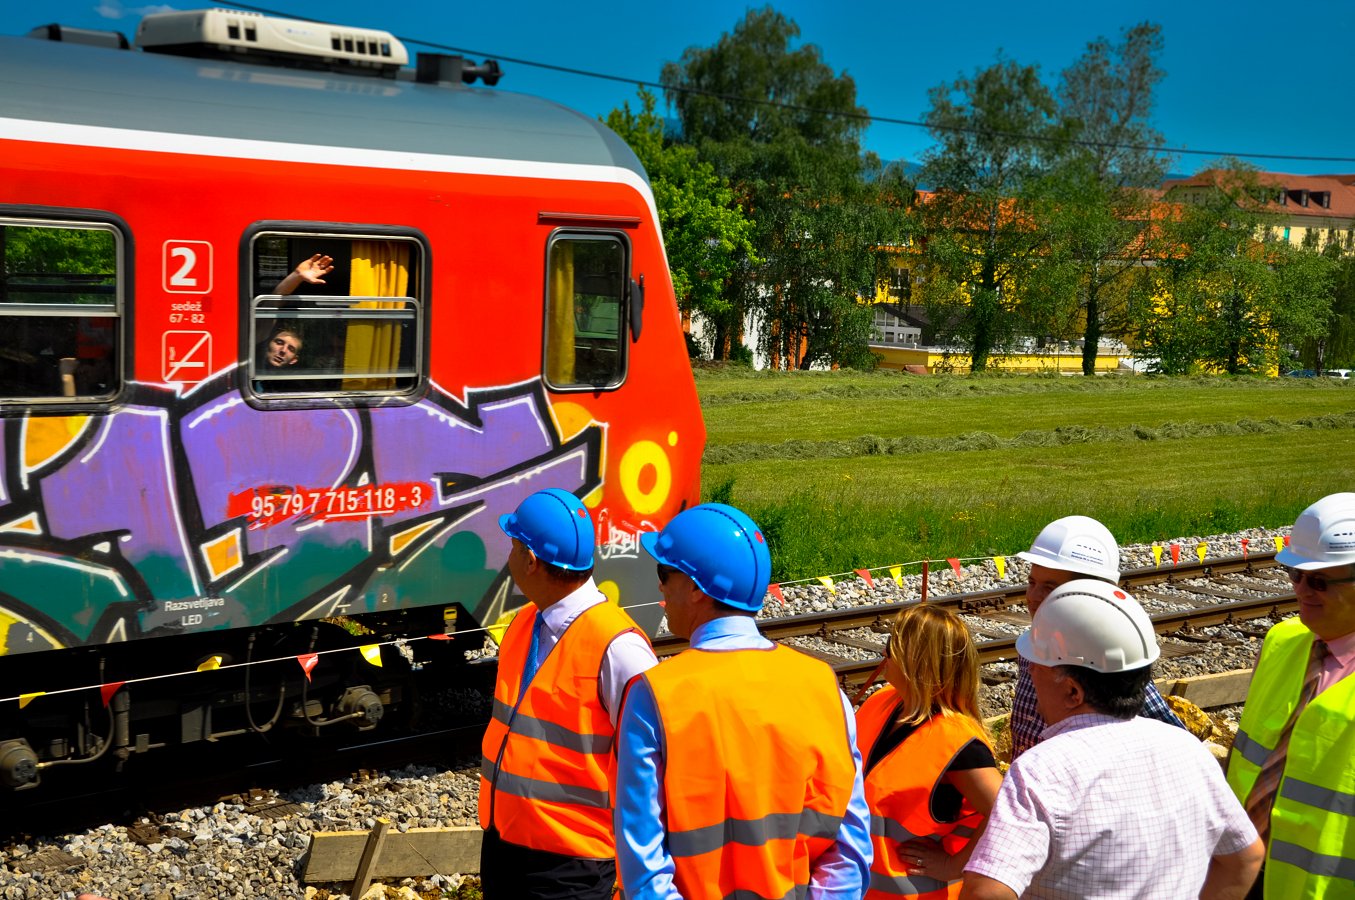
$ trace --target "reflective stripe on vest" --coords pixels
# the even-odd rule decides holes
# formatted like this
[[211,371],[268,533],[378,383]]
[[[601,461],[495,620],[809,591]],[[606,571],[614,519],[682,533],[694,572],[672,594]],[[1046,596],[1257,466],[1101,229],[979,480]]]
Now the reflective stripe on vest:
[[1245,732],[1239,729],[1233,743],[1233,748],[1248,762],[1258,767],[1263,765],[1273,747],[1268,747],[1253,739]]
[[521,776],[502,771],[494,778],[494,761],[482,757],[481,776],[492,781],[495,792],[528,799],[556,803],[565,803],[600,809],[609,810],[611,806],[609,791],[596,791],[591,789]]
[[598,695],[599,675],[608,646],[622,634],[638,630],[631,618],[612,603],[600,602],[584,610],[571,623],[544,659],[525,693],[520,688],[537,610],[529,604],[511,621],[500,648],[493,715],[483,738],[479,812],[482,829],[496,828],[506,841],[532,849],[581,858],[606,859],[615,855],[610,796],[614,774],[614,729]]
[[583,754],[606,754],[611,751],[614,741],[612,734],[580,734],[556,723],[533,717],[519,711],[515,717],[512,708],[496,698],[493,705],[493,718],[507,726],[511,720],[513,733],[542,741]]
[[674,859],[674,889],[687,900],[734,900],[806,896],[811,872],[817,859],[833,845],[853,790],[855,771],[842,701],[833,672],[823,663],[782,646],[765,650],[687,651],[644,673],[658,712],[663,739],[666,848]]
[[[938,822],[931,815],[931,801],[954,757],[974,739],[989,743],[981,724],[964,715],[935,715],[920,725],[865,773],[865,792],[870,811],[873,849],[872,874],[866,900],[894,897],[946,898],[958,896],[962,881],[949,882],[910,873],[898,846],[909,840],[926,839],[938,842],[946,853],[954,854],[967,844],[984,818],[966,801],[962,802],[958,818],[953,822]],[[857,711],[857,742],[863,759],[869,761],[873,748],[895,720],[901,701],[896,691],[887,685],[871,696]]]
[[844,816],[833,816],[810,809],[806,809],[800,813],[786,813],[770,814],[757,820],[731,819],[698,829],[668,832],[669,852],[675,856],[696,856],[717,850],[729,842],[749,846],[761,846],[773,840],[786,840],[801,836],[834,839]]
[[911,897],[924,896],[931,893],[948,891],[951,883],[921,875],[889,875],[872,870],[870,877],[868,897],[873,893],[894,896]]
[[[1283,898],[1334,898],[1351,896],[1351,882],[1355,880],[1355,677],[1346,677],[1319,693],[1301,713],[1290,736],[1284,773],[1271,815],[1271,835],[1264,872],[1266,897]],[[1306,672],[1313,636],[1297,617],[1276,625],[1268,634],[1254,674],[1240,729],[1249,736],[1229,759],[1228,781],[1236,794],[1245,799],[1260,769],[1250,745],[1273,743],[1292,710]]]
[[[1318,854],[1292,843],[1272,840],[1268,858],[1272,862],[1279,862],[1291,865],[1310,875],[1321,878],[1332,878],[1355,883],[1355,859]],[[1267,878],[1266,885],[1267,893],[1271,882]],[[1334,898],[1340,894],[1328,894]]]

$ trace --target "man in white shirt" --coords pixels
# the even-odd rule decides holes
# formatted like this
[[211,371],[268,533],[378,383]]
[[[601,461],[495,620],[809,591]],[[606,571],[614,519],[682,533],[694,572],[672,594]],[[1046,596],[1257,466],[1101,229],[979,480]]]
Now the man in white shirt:
[[530,495],[513,513],[500,517],[500,527],[513,541],[507,565],[515,583],[530,602],[514,617],[500,645],[493,714],[482,744],[480,804],[482,889],[487,897],[512,900],[611,900],[616,874],[612,805],[615,771],[615,728],[624,692],[630,680],[657,663],[647,639],[631,618],[599,591],[593,579],[594,533],[592,519],[579,499],[565,490],[549,489]]
[[1041,715],[1048,724],[1039,743],[1014,762],[1001,787],[985,831],[966,867],[961,900],[1013,900],[1018,897],[1114,900],[1176,900],[1199,897],[1211,900],[1243,900],[1259,869],[1264,849],[1250,820],[1229,789],[1214,758],[1185,730],[1137,716],[1159,647],[1149,617],[1122,589],[1101,580],[1074,580],[1054,590],[1036,612],[1030,628],[1017,641],[1017,652],[1030,663]]

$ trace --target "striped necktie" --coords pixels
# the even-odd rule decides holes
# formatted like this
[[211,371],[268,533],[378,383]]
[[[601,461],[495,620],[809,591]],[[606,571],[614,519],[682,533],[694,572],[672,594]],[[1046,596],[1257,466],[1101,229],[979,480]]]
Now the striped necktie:
[[1262,840],[1268,844],[1271,812],[1285,768],[1289,739],[1297,719],[1315,695],[1328,650],[1325,642],[1315,639],[1312,646],[1304,680],[1296,706],[1280,732],[1274,748],[1268,755],[1246,800],[1245,809],[1256,828]]

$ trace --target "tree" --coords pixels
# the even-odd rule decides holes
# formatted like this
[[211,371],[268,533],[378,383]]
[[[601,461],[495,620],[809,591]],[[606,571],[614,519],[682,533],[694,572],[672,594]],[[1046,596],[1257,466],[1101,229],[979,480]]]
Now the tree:
[[1335,245],[1328,245],[1326,253],[1332,260],[1331,301],[1331,316],[1326,328],[1302,341],[1300,357],[1305,366],[1319,372],[1327,368],[1355,366],[1355,256],[1341,256]]
[[1040,192],[1043,199],[1038,217],[1049,243],[1040,265],[1048,270],[1042,278],[1065,289],[1063,293],[1025,291],[1036,311],[1071,303],[1073,312],[1063,312],[1063,318],[1081,320],[1084,375],[1094,375],[1098,346],[1109,315],[1102,302],[1151,251],[1146,242],[1151,233],[1153,198],[1147,189],[1160,183],[1165,170],[1164,161],[1149,148],[1160,143],[1162,137],[1147,124],[1153,103],[1153,89],[1163,74],[1154,61],[1162,47],[1161,27],[1145,22],[1126,31],[1123,43],[1113,48],[1104,37],[1091,42],[1082,56],[1062,73],[1058,91],[1059,113],[1069,143]]
[[920,181],[931,185],[935,193],[919,207],[921,227],[926,237],[925,259],[929,277],[923,293],[942,337],[955,339],[970,350],[972,371],[985,370],[991,354],[1013,338],[1018,325],[1015,290],[1043,251],[1044,239],[1035,226],[1036,189],[1050,159],[1057,154],[1060,135],[1053,96],[1041,82],[1036,68],[1001,60],[969,77],[932,88],[925,120],[939,146],[926,154]]
[[1146,345],[1160,354],[1165,372],[1185,372],[1195,362],[1232,374],[1270,371],[1278,364],[1281,341],[1300,343],[1321,333],[1330,316],[1332,261],[1319,253],[1272,240],[1274,216],[1266,207],[1273,190],[1261,185],[1253,168],[1228,160],[1222,167],[1209,170],[1213,186],[1200,201],[1178,205],[1164,223],[1165,248],[1156,270],[1157,305],[1145,311],[1140,330]]
[[805,368],[816,362],[867,363],[868,314],[857,301],[862,289],[873,288],[874,252],[887,228],[863,176],[879,163],[859,150],[865,110],[856,105],[854,81],[847,75],[834,73],[813,44],[793,45],[801,33],[794,22],[769,7],[750,11],[712,47],[688,47],[680,61],[665,64],[662,74],[666,97],[678,112],[686,139],[732,184],[738,201],[757,227],[753,243],[762,262],[736,273],[723,287],[730,315],[716,321],[715,357],[720,359],[736,343],[746,314],[763,323],[760,343],[775,365]]
[[734,203],[734,195],[727,181],[717,175],[711,165],[699,159],[695,148],[665,140],[663,120],[655,114],[656,98],[648,90],[639,90],[640,112],[632,112],[628,103],[608,114],[604,122],[631,147],[650,176],[675,293],[681,310],[717,320],[729,314],[729,303],[722,293],[725,285],[738,269],[758,262],[751,243],[754,225]]

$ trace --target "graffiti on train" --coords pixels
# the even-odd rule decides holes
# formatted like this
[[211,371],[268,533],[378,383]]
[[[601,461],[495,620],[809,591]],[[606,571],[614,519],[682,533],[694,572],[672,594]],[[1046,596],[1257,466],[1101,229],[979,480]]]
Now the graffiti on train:
[[128,403],[106,416],[30,417],[0,421],[0,655],[192,631],[220,629],[458,602],[480,619],[496,615],[509,543],[496,521],[533,491],[556,486],[585,496],[601,486],[602,425],[589,420],[565,435],[539,381],[468,392],[463,402],[436,388],[422,402],[367,408],[256,409],[222,376],[185,395],[151,385],[137,385]]

